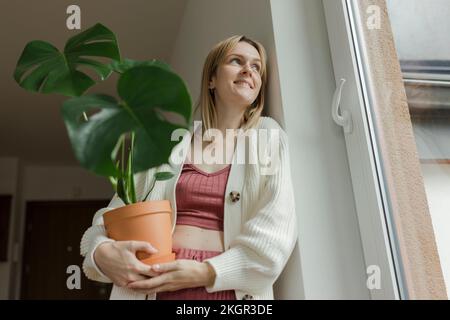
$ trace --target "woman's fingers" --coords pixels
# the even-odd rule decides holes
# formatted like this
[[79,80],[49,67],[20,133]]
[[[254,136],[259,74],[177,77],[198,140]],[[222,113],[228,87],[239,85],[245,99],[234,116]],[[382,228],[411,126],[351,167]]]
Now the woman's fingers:
[[159,251],[150,244],[150,243],[143,241],[129,241],[129,250],[135,253],[138,251],[143,251],[150,254],[154,254],[158,252]]
[[143,252],[149,254],[154,254],[159,251],[153,247],[150,243],[143,241],[129,241],[128,246],[128,250],[133,253],[133,271],[141,275],[148,277],[153,277],[158,275],[159,273],[152,270],[151,266],[145,264],[140,261],[136,255],[139,252]]
[[152,270],[152,267],[143,263],[136,259],[137,261],[135,266],[136,270],[139,274],[147,276],[152,277],[158,276],[160,273],[156,271]]
[[152,265],[152,270],[159,272],[163,272],[174,271],[180,269],[183,262],[182,258],[181,260],[177,260],[170,262],[160,264],[156,264]]
[[148,276],[146,276],[139,274],[135,273],[137,274],[133,274],[129,275],[126,279],[126,284],[137,281],[142,281],[148,279]]
[[151,290],[164,284],[170,280],[171,275],[169,274],[161,274],[161,275],[146,280],[136,281],[128,284],[127,287],[131,289],[144,290]]

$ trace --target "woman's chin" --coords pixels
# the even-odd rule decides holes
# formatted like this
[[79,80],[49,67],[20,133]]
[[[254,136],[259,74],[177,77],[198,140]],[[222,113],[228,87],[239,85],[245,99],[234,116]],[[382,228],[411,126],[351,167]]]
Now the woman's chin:
[[247,106],[253,103],[254,100],[255,102],[256,97],[251,96],[247,94],[238,93],[234,95],[237,97],[234,99],[233,99],[235,104],[241,105],[243,106]]
[[238,109],[242,111],[243,111],[250,105],[251,105],[252,102],[248,100],[242,100],[244,101],[234,102],[234,104],[236,107],[236,109]]

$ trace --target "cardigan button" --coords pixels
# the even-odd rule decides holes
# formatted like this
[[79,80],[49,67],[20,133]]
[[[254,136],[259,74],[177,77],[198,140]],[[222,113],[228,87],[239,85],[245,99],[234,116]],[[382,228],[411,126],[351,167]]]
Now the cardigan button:
[[236,202],[240,200],[240,193],[236,191],[231,191],[229,195],[231,199],[232,202]]

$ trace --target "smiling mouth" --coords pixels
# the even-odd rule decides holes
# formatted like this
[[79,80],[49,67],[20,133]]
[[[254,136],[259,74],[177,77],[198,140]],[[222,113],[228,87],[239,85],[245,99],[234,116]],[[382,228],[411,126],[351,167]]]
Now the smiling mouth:
[[247,88],[253,89],[251,85],[244,81],[234,81],[234,84],[236,84],[240,86],[249,87]]

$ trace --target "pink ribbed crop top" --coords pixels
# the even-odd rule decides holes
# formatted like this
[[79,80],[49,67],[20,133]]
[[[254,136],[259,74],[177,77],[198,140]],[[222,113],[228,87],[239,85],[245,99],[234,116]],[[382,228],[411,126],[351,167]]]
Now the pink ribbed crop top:
[[226,186],[231,165],[213,173],[206,173],[191,164],[184,164],[183,168],[176,187],[177,217],[176,225],[189,225],[207,229],[223,231],[224,197]]

